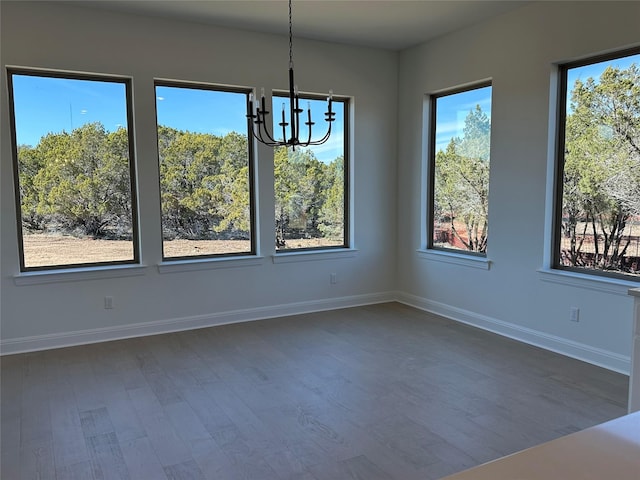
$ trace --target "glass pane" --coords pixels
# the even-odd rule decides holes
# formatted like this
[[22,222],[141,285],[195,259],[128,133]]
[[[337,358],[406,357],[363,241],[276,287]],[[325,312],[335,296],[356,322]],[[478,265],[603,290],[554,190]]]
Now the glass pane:
[[[276,248],[289,250],[346,246],[345,195],[346,176],[345,167],[345,102],[333,100],[332,110],[336,113],[329,140],[322,145],[295,149],[280,147],[275,149],[274,157]],[[308,109],[312,111],[312,141],[321,138],[327,130],[327,124],[324,120],[327,104],[326,100],[300,99],[300,107],[305,111],[300,115],[303,123],[300,127],[299,138],[305,142],[309,137],[309,128],[304,122],[308,121]],[[273,96],[274,111],[284,111],[287,123],[289,121],[289,98]],[[281,115],[275,114],[274,119],[274,136],[282,141]],[[277,103],[281,103],[281,108],[276,108]]]
[[163,258],[177,258],[246,253],[252,253],[251,235],[250,158],[247,137],[247,94],[208,89],[158,85],[156,91],[157,124],[162,208]]
[[127,113],[127,85],[122,82],[11,74],[17,148],[24,262],[23,268],[65,266],[78,264],[134,261],[133,222]]
[[640,277],[640,54],[569,69],[566,78],[567,85],[563,183],[559,263],[563,266]]
[[432,246],[436,247],[485,254],[487,245],[491,112],[491,87],[487,86],[463,92],[435,98],[435,133],[434,192],[433,231]]

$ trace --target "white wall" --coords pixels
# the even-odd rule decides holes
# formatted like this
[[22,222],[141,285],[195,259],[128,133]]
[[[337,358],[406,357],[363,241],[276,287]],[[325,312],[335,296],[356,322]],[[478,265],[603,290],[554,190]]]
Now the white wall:
[[[621,48],[640,44],[640,2],[538,2],[484,23],[402,52],[400,59],[398,202],[398,286],[402,301],[622,371],[628,371],[631,336],[631,300],[626,294],[627,286],[623,283],[592,282],[539,273],[545,265],[544,249],[548,242],[549,205],[547,184],[550,106],[550,85],[554,64]],[[493,82],[492,129],[488,257],[491,262],[489,271],[419,257],[416,250],[422,247],[421,230],[426,215],[419,202],[424,177],[422,128],[423,102],[425,94],[490,78]],[[570,306],[580,307],[580,323],[569,322]],[[551,283],[542,279],[558,280],[562,283]]]
[[[274,221],[272,151],[266,147],[259,148],[260,236],[262,261],[257,265],[179,273],[159,273],[156,266],[161,260],[160,222],[153,79],[162,78],[276,89],[287,88],[287,38],[164,20],[111,13],[55,3],[1,2],[1,56],[2,70],[1,117],[1,334],[4,353],[130,335],[385,300],[395,287],[395,234],[389,226],[395,223],[397,75],[398,53],[295,39],[296,79],[302,91],[322,93],[332,88],[337,95],[354,96],[355,128],[353,134],[355,257],[328,260],[273,264],[270,257],[274,252]],[[141,233],[142,263],[147,266],[142,275],[30,285],[15,285],[19,269],[5,67],[9,65],[123,75],[133,78],[135,128]],[[114,310],[103,309],[103,297],[114,296]],[[329,273],[337,273],[338,285],[329,285]]]

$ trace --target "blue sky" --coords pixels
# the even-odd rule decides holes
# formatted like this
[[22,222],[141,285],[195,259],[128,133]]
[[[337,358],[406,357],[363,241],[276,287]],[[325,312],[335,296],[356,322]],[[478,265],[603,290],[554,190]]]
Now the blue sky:
[[606,67],[610,65],[619,69],[626,69],[633,63],[640,64],[640,55],[633,55],[630,56],[584,66],[571,69],[568,73],[568,84],[570,88],[578,78],[584,82],[587,78],[592,77],[597,80]]
[[126,102],[126,92],[124,83],[73,80],[16,74],[12,76],[14,97],[17,143],[36,146],[42,137],[49,133],[68,132],[86,123],[101,122],[108,131],[118,130],[119,126],[127,127]]
[[491,119],[491,87],[489,86],[437,98],[436,123],[436,151],[445,150],[451,139],[455,137],[463,138],[464,121],[469,113],[479,105],[483,112]]
[[[37,145],[41,138],[49,133],[68,132],[86,123],[101,122],[108,131],[114,131],[121,127],[127,127],[126,101],[126,91],[124,83],[33,76],[14,74],[13,81],[17,140],[19,144]],[[246,95],[240,93],[178,87],[156,86],[157,119],[160,124],[186,131],[224,135],[232,131],[246,133]],[[338,113],[331,138],[326,144],[312,148],[316,155],[321,161],[330,161],[343,153],[344,112],[340,103],[334,103]],[[326,109],[326,101],[311,101],[313,120],[316,124],[315,128],[324,133],[325,124],[323,114]],[[281,106],[274,108],[279,123]],[[306,100],[299,105],[306,110],[307,104]],[[301,138],[307,131],[301,128]],[[281,103],[281,99],[275,99],[275,103]]]
[[569,106],[570,98],[570,93],[576,80],[586,81],[590,77],[597,81],[604,70],[609,66],[620,69],[627,69],[633,62],[640,66],[640,55],[634,55],[625,57],[575,68],[568,70],[567,77],[567,87],[568,92],[567,97],[567,107]]

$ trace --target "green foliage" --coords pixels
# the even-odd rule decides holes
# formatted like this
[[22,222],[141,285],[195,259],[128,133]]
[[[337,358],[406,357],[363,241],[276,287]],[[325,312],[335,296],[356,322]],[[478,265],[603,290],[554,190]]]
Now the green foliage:
[[[437,152],[435,160],[434,215],[436,222],[447,224],[451,232],[468,251],[485,252],[487,243],[489,172],[490,120],[479,105],[466,116],[462,138],[452,138],[445,151]],[[464,232],[459,232],[458,223],[464,224]]]
[[563,253],[568,264],[574,266],[584,266],[583,255],[586,238],[593,242],[594,268],[619,271],[627,271],[624,260],[629,242],[628,219],[640,215],[640,71],[634,63],[626,71],[610,67],[606,68],[597,82],[592,78],[576,82],[571,92],[570,109],[566,119],[563,200],[563,235],[569,239],[569,249]]
[[130,237],[132,224],[129,164],[126,130],[122,129],[108,134],[100,123],[86,124],[70,133],[50,134],[44,137],[35,148],[23,147],[18,150],[20,187],[22,198],[22,216],[25,227],[38,230],[51,229],[91,236],[95,238],[108,236],[117,237]]
[[343,241],[345,233],[344,230],[345,206],[344,189],[344,159],[341,155],[327,166],[325,177],[327,184],[325,188],[326,195],[320,211],[320,223],[318,228],[324,237]]
[[208,239],[246,239],[250,237],[251,220],[250,215],[248,147],[246,137],[234,132],[221,137],[213,135],[180,131],[160,126],[158,132],[163,230],[165,238]]
[[284,248],[287,239],[298,238],[319,238],[344,239],[344,160],[341,156],[329,164],[322,162],[316,158],[312,150],[306,149],[291,150],[281,147],[274,150],[276,245]]

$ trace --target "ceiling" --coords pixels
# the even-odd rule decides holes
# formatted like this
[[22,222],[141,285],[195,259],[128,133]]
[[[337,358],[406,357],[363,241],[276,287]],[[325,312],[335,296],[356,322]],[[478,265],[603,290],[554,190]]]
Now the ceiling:
[[[397,50],[403,49],[499,15],[523,6],[532,1],[524,0],[295,0],[293,4],[293,36],[324,41]],[[261,32],[288,35],[288,8],[286,0],[89,0],[69,2],[70,4],[158,17],[162,17]]]

